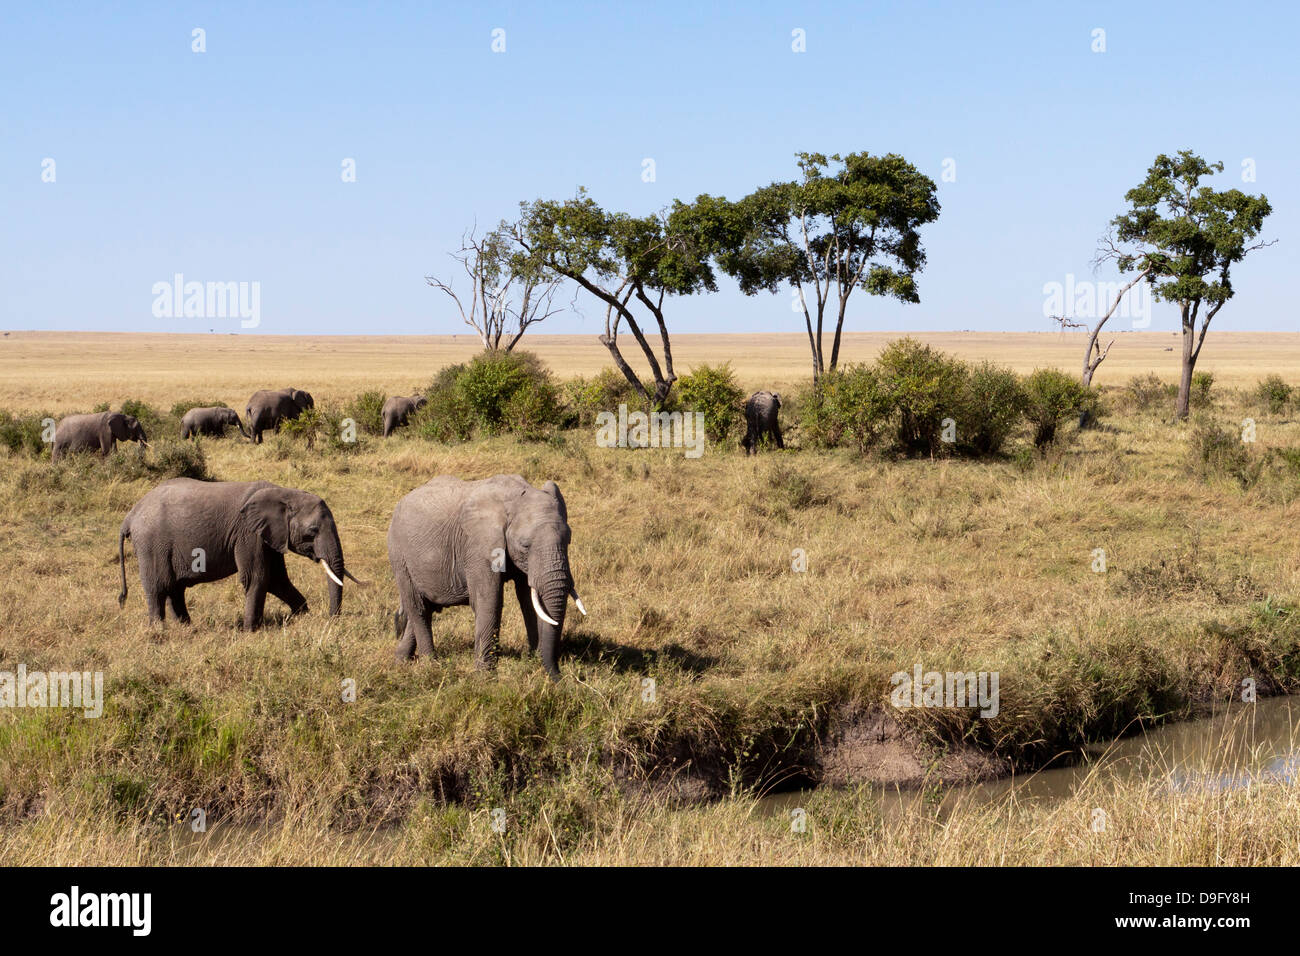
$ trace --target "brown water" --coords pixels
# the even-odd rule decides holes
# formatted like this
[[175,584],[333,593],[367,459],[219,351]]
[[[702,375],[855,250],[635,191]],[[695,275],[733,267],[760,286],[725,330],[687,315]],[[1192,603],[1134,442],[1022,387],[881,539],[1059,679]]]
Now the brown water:
[[[942,805],[991,803],[1012,794],[1020,801],[1055,801],[1069,796],[1090,776],[1099,782],[1145,780],[1157,781],[1171,792],[1240,789],[1266,782],[1295,783],[1300,777],[1300,697],[1277,697],[1233,706],[1210,717],[1158,726],[1137,734],[1085,749],[1082,755],[1067,755],[1078,762],[1067,766],[1051,767],[1029,774],[945,789]],[[798,806],[803,792],[773,794],[760,800],[760,810],[777,814]],[[919,791],[895,791],[884,795],[885,812],[906,810],[923,797]]]

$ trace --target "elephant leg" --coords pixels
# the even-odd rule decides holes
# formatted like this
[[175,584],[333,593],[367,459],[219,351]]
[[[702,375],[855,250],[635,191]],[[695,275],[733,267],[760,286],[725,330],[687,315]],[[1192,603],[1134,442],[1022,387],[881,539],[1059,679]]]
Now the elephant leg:
[[773,429],[773,433],[776,445],[780,449],[784,449],[784,445],[782,435],[780,429],[779,424],[774,424]]
[[288,578],[284,556],[271,550],[266,555],[265,559],[267,571],[267,591],[289,606],[291,615],[308,612],[307,600]]
[[244,629],[250,631],[257,630],[262,624],[267,589],[264,581],[254,580],[250,584],[246,591],[244,619]]
[[185,600],[185,585],[177,583],[167,592],[167,603],[173,618],[180,623],[189,625],[190,619]]
[[151,583],[142,581],[142,587],[145,595],[149,622],[161,624],[164,620],[165,610],[165,603],[168,598],[168,591],[160,590]]
[[476,668],[480,670],[494,670],[497,662],[499,630],[502,605],[502,589],[500,579],[493,573],[491,582],[480,583],[477,588],[471,585],[471,602],[475,615],[475,658]]
[[515,579],[514,586],[517,599],[519,603],[525,626],[529,655],[536,655],[538,644],[538,620],[532,604],[530,588],[526,579],[521,577]]

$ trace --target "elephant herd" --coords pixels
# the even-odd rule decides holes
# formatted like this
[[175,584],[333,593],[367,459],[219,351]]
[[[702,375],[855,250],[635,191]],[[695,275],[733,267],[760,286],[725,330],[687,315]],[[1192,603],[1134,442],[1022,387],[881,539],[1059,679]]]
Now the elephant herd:
[[[399,660],[433,655],[431,616],[449,606],[470,605],[474,610],[476,666],[494,669],[505,582],[512,582],[523,616],[530,653],[539,653],[546,673],[557,681],[562,629],[570,597],[585,616],[567,557],[571,535],[564,498],[554,481],[535,488],[519,475],[501,475],[476,481],[438,475],[397,502],[388,530],[388,553],[400,600],[395,616]],[[291,616],[308,611],[306,599],[290,581],[284,556],[291,552],[320,564],[329,579],[330,616],[340,613],[344,577],[361,584],[346,567],[339,530],[329,506],[316,495],[266,482],[211,482],[178,477],[164,482],[139,499],[126,516],[119,531],[120,608],[127,598],[125,541],[132,541],[150,622],[162,623],[168,611],[178,623],[189,623],[185,590],[237,574],[245,595],[243,625],[249,631],[261,626],[268,593],[284,602]]]
[[[585,616],[568,558],[571,535],[565,499],[553,480],[535,488],[519,475],[500,475],[472,482],[444,474],[409,492],[394,507],[387,535],[389,561],[401,604],[394,615],[398,661],[433,654],[431,617],[446,607],[469,605],[475,613],[475,664],[481,669],[495,668],[505,583],[512,583],[521,610],[530,653],[539,655],[547,675],[558,680],[561,637],[570,598]],[[211,482],[178,477],[161,483],[137,502],[123,520],[119,534],[120,608],[127,598],[125,541],[132,541],[150,622],[190,623],[185,597],[187,588],[237,575],[244,594],[243,627],[250,631],[262,626],[266,596],[279,598],[292,616],[308,611],[307,600],[289,579],[285,557],[291,552],[319,564],[329,580],[329,615],[340,613],[345,578],[361,584],[346,567],[339,530],[329,506],[317,495],[264,482]],[[311,395],[298,389],[259,390],[249,399],[244,420],[227,407],[191,408],[182,419],[182,437],[223,434],[230,425],[251,441],[315,406]],[[96,450],[107,456],[116,441],[148,442],[137,419],[118,412],[66,417],[57,425],[53,458],[72,450]],[[747,430],[742,446],[753,454],[765,438],[784,448],[779,425],[780,394],[764,391],[751,394],[744,407]],[[388,436],[425,403],[424,397],[389,398],[382,409],[383,435]]]
[[[188,439],[200,436],[223,437],[228,427],[235,427],[242,436],[260,445],[264,431],[277,431],[283,422],[296,419],[305,411],[314,407],[314,398],[307,392],[293,387],[275,390],[259,390],[250,397],[245,408],[245,417],[242,421],[235,410],[225,406],[197,407],[189,409],[181,419],[181,439]],[[51,459],[56,461],[72,451],[93,451],[105,456],[110,454],[118,441],[135,441],[147,447],[148,441],[143,428],[136,417],[119,412],[104,412],[91,414],[67,416],[56,425]],[[406,424],[411,414],[426,404],[424,396],[395,396],[386,400],[382,409],[383,435],[387,437],[398,428]]]

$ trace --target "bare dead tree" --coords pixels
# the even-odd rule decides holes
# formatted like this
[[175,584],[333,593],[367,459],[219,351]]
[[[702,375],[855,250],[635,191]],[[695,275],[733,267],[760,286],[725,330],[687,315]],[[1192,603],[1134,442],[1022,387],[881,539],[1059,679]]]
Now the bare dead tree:
[[[1051,317],[1064,330],[1083,330],[1089,333],[1082,367],[1082,385],[1090,387],[1094,373],[1107,356],[1114,343],[1113,337],[1102,350],[1099,341],[1103,328],[1116,312],[1127,293],[1150,274],[1152,266],[1146,265],[1129,281],[1120,288],[1105,313],[1091,326],[1085,321],[1080,321],[1065,314]],[[1122,254],[1115,244],[1112,235],[1106,235],[1093,262],[1094,275],[1103,262],[1121,259]]]
[[463,301],[450,280],[445,281],[435,276],[425,276],[428,285],[446,293],[455,303],[465,324],[474,328],[486,350],[498,350],[511,351],[528,329],[563,310],[553,301],[564,278],[517,251],[511,239],[509,225],[503,222],[499,227],[480,238],[472,229],[463,235],[461,248],[449,255],[459,264],[469,281],[469,289]]

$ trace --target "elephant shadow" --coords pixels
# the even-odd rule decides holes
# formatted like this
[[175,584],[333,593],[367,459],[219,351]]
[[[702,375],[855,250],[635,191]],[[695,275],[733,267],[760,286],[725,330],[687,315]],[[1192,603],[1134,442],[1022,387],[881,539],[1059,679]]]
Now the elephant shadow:
[[610,665],[618,673],[638,672],[643,673],[666,664],[692,674],[701,674],[717,664],[718,658],[695,652],[675,642],[660,648],[647,648],[635,647],[607,640],[597,635],[585,634],[566,638],[564,656],[568,659],[585,663],[604,663]]

